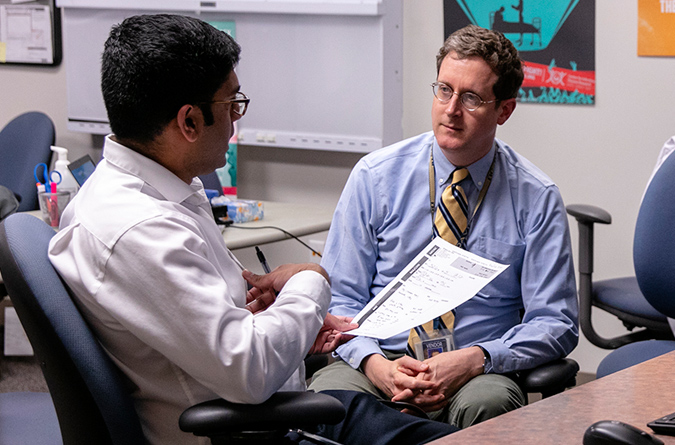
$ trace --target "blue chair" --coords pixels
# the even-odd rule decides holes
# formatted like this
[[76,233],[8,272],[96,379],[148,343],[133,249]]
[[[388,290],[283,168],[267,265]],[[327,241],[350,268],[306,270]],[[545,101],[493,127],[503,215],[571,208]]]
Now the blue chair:
[[[657,171],[646,192],[638,215],[634,240],[633,261],[639,290],[649,304],[664,317],[675,318],[675,156],[670,156]],[[675,340],[648,340],[623,346],[610,353],[599,365],[597,376],[600,377],[668,352],[675,350]]]
[[49,165],[51,157],[50,147],[55,141],[55,131],[54,124],[48,116],[40,112],[28,112],[18,116],[8,123],[0,132],[0,183],[11,190],[19,197],[20,203],[18,210],[20,212],[38,209],[36,182],[33,175],[34,166],[41,162]]
[[[673,333],[667,321],[666,315],[645,297],[642,287],[635,276],[593,281],[594,251],[594,224],[611,224],[611,215],[604,210],[595,206],[574,204],[567,206],[567,213],[578,221],[579,241],[578,263],[579,275],[579,321],[582,332],[591,343],[603,349],[615,349],[630,343],[649,339],[664,340],[674,340]],[[592,311],[594,307],[612,314],[618,318],[630,332],[611,338],[605,338],[598,334],[592,324]],[[634,256],[648,255],[652,254],[651,247],[657,247],[665,236],[665,231],[655,242],[656,246],[648,246],[644,239],[644,232],[651,230],[650,226],[638,219],[633,246]],[[662,202],[672,198],[652,188],[650,184],[640,208],[640,213],[657,211],[661,208]],[[663,167],[659,170],[669,171]]]
[[145,440],[124,377],[100,346],[74,304],[65,286],[48,259],[47,250],[48,244],[55,232],[41,220],[30,215],[16,213],[5,219],[0,225],[0,268],[9,295],[40,363],[57,415],[64,444],[96,443],[101,444],[144,444]]
[[675,350],[675,342],[667,340],[645,340],[647,341],[636,342],[625,345],[613,351],[604,358],[598,366],[596,373],[596,378],[600,378],[667,353]]
[[[74,303],[65,284],[52,266],[48,258],[48,245],[55,232],[41,220],[30,215],[16,213],[0,222],[0,268],[7,290],[41,366],[57,416],[63,443],[67,445],[90,444],[132,445],[146,443],[130,394],[128,382],[99,344]],[[180,421],[180,426],[184,431],[211,438],[212,443],[228,443],[238,437],[247,440],[283,436],[288,430],[321,423],[337,424],[345,415],[344,407],[338,400],[327,395],[308,392],[276,393],[271,399],[260,405],[241,405],[218,400],[203,403],[187,409]],[[32,443],[52,444],[59,434],[47,420],[43,425],[34,422],[35,433],[43,438]],[[0,429],[8,419],[0,413]],[[49,415],[49,407],[43,403],[41,409]]]
[[60,435],[59,426],[53,403],[49,393],[31,392],[12,392],[8,393],[0,393],[0,445],[63,445]]

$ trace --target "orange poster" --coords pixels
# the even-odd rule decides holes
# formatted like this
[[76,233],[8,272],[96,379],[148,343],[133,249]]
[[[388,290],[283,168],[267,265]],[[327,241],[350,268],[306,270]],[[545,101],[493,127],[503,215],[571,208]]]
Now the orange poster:
[[638,56],[675,56],[675,0],[638,0]]

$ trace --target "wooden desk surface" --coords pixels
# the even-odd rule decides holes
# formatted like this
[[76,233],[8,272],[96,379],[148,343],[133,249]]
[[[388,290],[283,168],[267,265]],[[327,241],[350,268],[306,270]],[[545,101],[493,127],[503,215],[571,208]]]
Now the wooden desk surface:
[[[675,412],[675,385],[672,378],[675,373],[675,351],[646,362],[564,392],[437,440],[431,443],[435,445],[464,444],[515,444],[519,445],[566,444],[582,444],[584,432],[592,424],[601,420],[620,420],[650,433],[654,432],[645,424],[659,417]],[[656,435],[667,445],[675,445],[675,436]]]

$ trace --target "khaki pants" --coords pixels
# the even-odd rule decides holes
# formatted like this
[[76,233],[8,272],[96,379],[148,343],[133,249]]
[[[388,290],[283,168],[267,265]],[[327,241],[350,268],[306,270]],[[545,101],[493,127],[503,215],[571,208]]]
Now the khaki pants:
[[[520,407],[525,404],[524,395],[516,383],[507,376],[496,374],[484,374],[476,377],[465,384],[451,399],[448,405],[442,410],[428,414],[430,418],[463,428],[473,425]],[[318,392],[328,390],[349,390],[373,394],[380,399],[388,399],[360,370],[354,369],[339,358],[337,361],[316,372],[308,389]],[[388,359],[393,360],[402,355],[387,353]]]

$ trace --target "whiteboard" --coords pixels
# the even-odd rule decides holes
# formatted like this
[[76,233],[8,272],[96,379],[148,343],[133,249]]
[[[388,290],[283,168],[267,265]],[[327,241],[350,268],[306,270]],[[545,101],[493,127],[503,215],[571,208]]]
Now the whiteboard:
[[[360,152],[368,152],[402,139],[402,0],[343,0],[325,1],[315,0],[295,1],[269,0],[200,2],[189,0],[158,1],[146,0],[142,9],[137,5],[122,9],[123,1],[63,0],[56,3],[63,8],[64,49],[68,102],[68,128],[72,131],[106,134],[110,131],[100,89],[100,59],[103,46],[111,27],[129,16],[142,13],[177,12],[211,22],[233,21],[237,40],[242,46],[241,60],[236,70],[242,89],[251,99],[250,108],[238,124],[240,142],[248,145]],[[162,9],[147,9],[158,4],[163,3]],[[216,5],[204,9],[203,4]],[[114,8],[106,3],[115,3]]]

